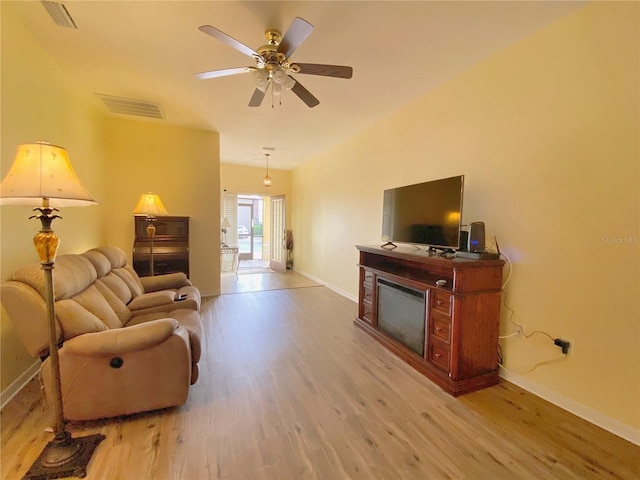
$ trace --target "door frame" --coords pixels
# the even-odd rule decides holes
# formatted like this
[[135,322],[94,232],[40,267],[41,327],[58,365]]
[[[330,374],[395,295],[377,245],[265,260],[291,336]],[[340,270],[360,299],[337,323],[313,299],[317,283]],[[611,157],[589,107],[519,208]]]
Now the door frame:
[[286,195],[275,195],[270,197],[270,254],[269,265],[271,269],[277,272],[286,272],[286,266]]

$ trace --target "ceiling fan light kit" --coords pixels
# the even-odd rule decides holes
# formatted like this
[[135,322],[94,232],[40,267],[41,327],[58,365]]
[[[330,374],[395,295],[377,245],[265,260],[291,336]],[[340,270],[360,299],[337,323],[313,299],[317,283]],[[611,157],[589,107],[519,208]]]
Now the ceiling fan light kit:
[[195,74],[196,78],[207,79],[244,73],[253,72],[255,90],[249,102],[249,107],[259,107],[271,84],[272,97],[281,97],[285,91],[291,91],[309,107],[316,107],[320,101],[314,96],[299,82],[290,75],[298,73],[348,79],[352,77],[353,69],[349,66],[297,63],[292,63],[289,58],[311,33],[314,27],[308,22],[300,17],[296,17],[283,37],[278,30],[270,29],[266,30],[265,35],[267,42],[256,51],[247,46],[214,27],[209,25],[199,27],[200,31],[228,45],[242,53],[253,58],[256,62],[256,66],[239,67],[203,72]]

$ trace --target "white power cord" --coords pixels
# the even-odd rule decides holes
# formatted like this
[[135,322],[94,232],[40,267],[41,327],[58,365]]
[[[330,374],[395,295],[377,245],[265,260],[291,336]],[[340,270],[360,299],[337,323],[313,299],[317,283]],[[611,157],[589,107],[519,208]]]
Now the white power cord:
[[[518,324],[513,321],[514,310],[507,305],[507,295],[504,291],[504,289],[510,280],[513,269],[513,265],[509,256],[505,253],[500,251],[496,238],[495,242],[496,248],[500,256],[504,258],[508,267],[508,272],[506,278],[502,284],[502,288],[503,304],[505,308],[509,313],[507,321],[515,327],[516,331],[508,335],[500,336],[497,338],[502,339],[506,339],[522,335],[523,338],[527,339],[536,334],[542,334],[548,337],[551,341],[555,341],[554,337],[546,332],[537,330],[530,333],[526,334],[523,326]],[[498,363],[499,367],[508,372],[520,374],[529,373],[535,370],[537,367],[562,361],[568,356],[565,354],[560,355],[562,356],[553,359],[537,363],[527,370],[517,372],[506,368],[502,363],[502,360]]]

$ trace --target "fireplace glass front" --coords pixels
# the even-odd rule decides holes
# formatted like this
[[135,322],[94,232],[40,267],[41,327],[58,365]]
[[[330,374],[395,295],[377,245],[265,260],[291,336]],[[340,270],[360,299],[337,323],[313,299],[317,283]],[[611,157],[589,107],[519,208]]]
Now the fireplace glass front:
[[425,299],[425,292],[391,282],[381,278],[377,278],[377,323],[379,328],[420,356],[424,356],[425,328],[425,312],[426,308]]

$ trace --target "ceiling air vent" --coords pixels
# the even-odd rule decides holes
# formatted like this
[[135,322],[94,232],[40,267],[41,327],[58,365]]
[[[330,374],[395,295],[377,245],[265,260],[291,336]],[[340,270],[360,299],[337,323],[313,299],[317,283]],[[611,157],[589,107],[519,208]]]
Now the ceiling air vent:
[[67,9],[63,4],[45,0],[41,0],[41,2],[48,12],[56,24],[60,26],[65,27],[77,29],[77,26],[69,13]]
[[159,104],[145,101],[101,94],[96,94],[103,102],[111,113],[138,116],[157,119],[165,119]]

